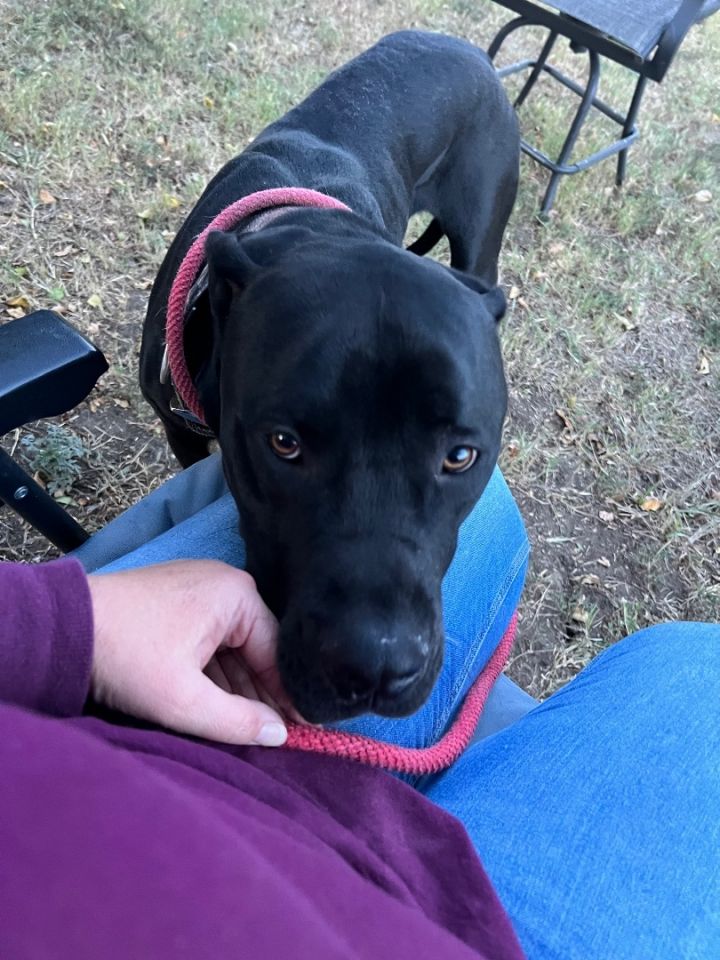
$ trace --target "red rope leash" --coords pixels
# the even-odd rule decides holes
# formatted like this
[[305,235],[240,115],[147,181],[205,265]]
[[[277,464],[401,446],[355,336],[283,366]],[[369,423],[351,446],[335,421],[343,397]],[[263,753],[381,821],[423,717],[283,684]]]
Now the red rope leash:
[[286,748],[320,753],[349,759],[383,769],[417,775],[434,773],[451,766],[466,748],[472,737],[490,691],[506,664],[515,637],[517,616],[515,612],[500,642],[482,671],[471,687],[450,730],[432,746],[425,748],[401,747],[360,735],[327,729],[323,730],[289,722]]
[[[288,738],[285,748],[343,757],[373,766],[404,773],[419,775],[437,772],[450,766],[466,748],[474,732],[490,691],[506,663],[514,640],[517,618],[514,614],[496,650],[470,689],[450,730],[436,744],[426,748],[407,748],[379,741],[360,735],[327,729],[323,730],[292,723],[288,724]],[[306,188],[275,188],[256,192],[235,202],[219,213],[193,242],[174,279],[168,300],[166,320],[166,339],[169,364],[173,382],[182,402],[201,422],[205,423],[204,412],[185,360],[183,323],[185,306],[189,293],[205,260],[205,241],[209,233],[215,230],[229,230],[251,215],[278,206],[301,206],[350,211],[345,204],[327,195]]]
[[166,339],[169,365],[172,379],[180,399],[185,405],[201,422],[205,423],[204,414],[200,400],[188,370],[184,352],[183,316],[188,295],[205,259],[205,241],[209,233],[216,230],[230,230],[246,217],[270,208],[280,206],[299,206],[350,211],[345,204],[329,196],[310,189],[289,187],[268,189],[256,192],[238,200],[220,212],[194,241],[186,255],[174,279],[169,296],[166,315]]

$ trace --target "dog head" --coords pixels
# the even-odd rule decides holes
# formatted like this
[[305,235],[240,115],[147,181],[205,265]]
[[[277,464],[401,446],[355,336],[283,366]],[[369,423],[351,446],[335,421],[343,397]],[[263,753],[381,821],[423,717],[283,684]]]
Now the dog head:
[[479,498],[495,465],[506,407],[506,389],[496,328],[506,303],[500,290],[485,291],[475,280],[371,237],[325,237],[288,225],[239,238],[233,234],[211,234],[207,246],[213,348],[197,379],[209,424],[219,438],[227,479],[240,511],[249,567],[266,602],[280,619],[279,666],[288,693],[307,720],[325,722],[371,711],[388,716],[410,715],[427,699],[440,669],[444,650],[440,586],[455,549],[459,525]]

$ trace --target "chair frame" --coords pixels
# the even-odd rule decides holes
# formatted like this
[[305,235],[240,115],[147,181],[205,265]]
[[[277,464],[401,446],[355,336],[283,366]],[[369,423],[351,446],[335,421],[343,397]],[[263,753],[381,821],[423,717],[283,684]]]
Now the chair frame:
[[4,503],[40,532],[63,552],[70,552],[88,539],[88,534],[47,492],[14,461],[7,452],[0,448],[0,506]]
[[[41,310],[0,326],[0,345],[10,358],[28,352],[29,347],[35,348],[18,381],[0,384],[0,436],[33,420],[59,415],[73,408],[86,397],[99,378],[108,370],[108,364],[102,352],[57,314],[47,310]],[[89,535],[4,449],[0,448],[0,509],[5,505],[17,513],[63,552],[69,552],[87,540]],[[47,360],[47,349],[43,349],[47,337],[56,343],[51,362]]]
[[[685,0],[663,32],[654,50],[653,56],[644,58],[630,49],[567,15],[541,8],[529,0],[499,0],[500,4],[520,15],[501,28],[488,48],[488,56],[493,61],[507,37],[521,27],[530,26],[547,27],[549,33],[538,57],[525,59],[498,70],[498,76],[504,77],[530,69],[530,74],[514,102],[515,109],[522,105],[543,71],[580,97],[580,102],[557,160],[522,139],[523,152],[551,171],[551,176],[541,205],[540,216],[547,217],[553,205],[561,177],[579,173],[614,155],[618,155],[616,186],[621,187],[625,177],[628,149],[640,135],[636,122],[647,81],[661,82],[687,32],[696,21],[703,5],[703,0]],[[626,115],[621,113],[597,97],[602,56],[611,59],[637,74],[638,78]],[[575,144],[589,113],[594,108],[623,128],[621,134],[615,141],[576,163],[569,162]],[[587,52],[589,61],[587,81],[584,88],[574,80],[546,62],[560,35],[568,39],[572,50],[577,53]]]

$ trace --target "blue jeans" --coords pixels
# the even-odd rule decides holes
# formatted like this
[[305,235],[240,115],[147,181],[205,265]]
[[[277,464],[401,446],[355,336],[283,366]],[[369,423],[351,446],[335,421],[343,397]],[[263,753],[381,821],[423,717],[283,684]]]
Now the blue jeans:
[[[416,784],[427,796],[463,821],[530,958],[574,960],[713,960],[720,957],[720,706],[720,626],[676,623],[643,631],[608,649],[567,686],[539,706],[503,677],[494,687],[473,744],[449,771]],[[398,721],[366,716],[341,726],[407,745],[424,745],[435,740],[450,722],[466,690],[494,650],[520,597],[529,549],[518,510],[498,470],[480,502],[461,529],[458,550],[442,587],[447,641],[443,671],[431,699],[415,716]],[[214,460],[208,460],[184,472],[94,537],[77,553],[88,569],[121,569],[175,558],[216,557],[241,566],[245,558],[235,510]]]
[[601,654],[570,683],[505,730],[472,745],[450,770],[434,779],[425,795],[462,820],[530,958],[546,960],[716,960],[720,953],[720,625],[681,623],[657,625],[628,637]]
[[[529,547],[521,516],[499,470],[495,470],[482,498],[460,529],[455,557],[443,581],[442,592],[446,639],[444,665],[432,694],[422,709],[410,718],[396,720],[369,715],[336,725],[341,728],[407,746],[426,746],[439,738],[453,717],[470,685],[492,654],[518,605],[527,567]],[[175,559],[215,558],[242,568],[246,552],[239,532],[236,506],[224,483],[217,455],[183,472],[112,523],[75,552],[88,571],[109,572]],[[526,711],[534,701],[509,682],[502,681],[489,698],[481,731],[486,733]]]

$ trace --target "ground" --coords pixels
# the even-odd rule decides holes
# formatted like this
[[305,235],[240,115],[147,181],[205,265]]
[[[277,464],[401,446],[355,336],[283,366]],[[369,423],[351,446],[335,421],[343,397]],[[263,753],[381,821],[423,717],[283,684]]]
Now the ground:
[[[524,515],[533,549],[511,674],[534,694],[545,697],[606,645],[638,627],[671,618],[720,620],[720,272],[720,128],[716,64],[720,49],[720,15],[693,30],[661,87],[651,83],[641,115],[642,138],[630,154],[627,185],[616,192],[612,160],[561,185],[554,215],[544,224],[535,216],[547,177],[531,160],[523,159],[520,197],[507,234],[501,271],[511,304],[502,334],[511,401],[500,464]],[[40,306],[56,309],[104,349],[111,367],[87,402],[52,424],[31,424],[1,440],[90,531],[98,528],[177,470],[160,428],[137,387],[138,346],[148,290],[165,249],[211,175],[263,127],[310,89],[331,69],[390,30],[410,26],[456,33],[486,47],[507,13],[486,0],[239,2],[235,0],[66,0],[62,4],[8,0],[1,8],[0,156],[0,324]],[[572,100],[541,83],[520,112],[524,134],[552,151],[561,145]],[[54,551],[6,509],[0,510],[0,558],[40,560]],[[631,78],[610,66],[603,78],[600,95],[624,103],[631,93]],[[501,62],[537,48],[538,36],[507,43]],[[593,124],[579,149],[593,149],[606,127]],[[560,61],[581,76],[584,58],[565,51]]]

